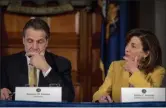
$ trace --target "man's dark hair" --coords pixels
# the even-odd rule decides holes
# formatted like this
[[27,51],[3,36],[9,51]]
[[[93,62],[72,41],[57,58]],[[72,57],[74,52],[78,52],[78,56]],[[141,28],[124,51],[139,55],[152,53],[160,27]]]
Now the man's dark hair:
[[30,19],[25,25],[23,29],[23,36],[25,36],[25,32],[28,28],[32,28],[36,30],[43,30],[46,34],[46,38],[47,40],[50,36],[50,29],[47,23],[43,20],[39,18],[34,18],[36,19]]

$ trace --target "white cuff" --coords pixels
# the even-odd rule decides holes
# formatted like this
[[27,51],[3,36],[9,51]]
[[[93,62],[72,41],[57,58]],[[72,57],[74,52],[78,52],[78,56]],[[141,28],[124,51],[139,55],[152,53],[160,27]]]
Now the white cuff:
[[52,68],[50,66],[49,68],[46,72],[42,72],[44,77],[46,77],[50,72]]

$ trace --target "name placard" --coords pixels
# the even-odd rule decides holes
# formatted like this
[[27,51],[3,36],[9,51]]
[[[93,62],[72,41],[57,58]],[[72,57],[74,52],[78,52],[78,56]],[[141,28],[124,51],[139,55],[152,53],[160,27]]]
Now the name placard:
[[60,87],[16,87],[15,90],[15,100],[22,101],[32,101],[47,102],[62,102],[62,88]]
[[121,88],[121,102],[140,102],[155,101],[166,101],[166,99],[165,95],[166,89],[164,88]]

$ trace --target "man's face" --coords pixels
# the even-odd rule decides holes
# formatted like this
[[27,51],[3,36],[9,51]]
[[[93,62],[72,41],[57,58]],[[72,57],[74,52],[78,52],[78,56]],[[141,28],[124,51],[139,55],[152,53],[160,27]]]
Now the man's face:
[[25,32],[25,36],[23,38],[23,42],[26,54],[27,53],[35,52],[40,54],[44,54],[47,46],[48,44],[48,39],[46,39],[46,33],[42,30],[36,30],[32,28],[28,28]]

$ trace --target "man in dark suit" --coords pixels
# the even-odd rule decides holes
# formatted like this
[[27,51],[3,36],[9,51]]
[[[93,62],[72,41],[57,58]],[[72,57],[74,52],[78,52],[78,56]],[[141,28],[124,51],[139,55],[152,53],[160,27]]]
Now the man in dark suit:
[[[47,46],[50,35],[50,31],[49,27],[46,22],[40,19],[36,18],[37,19],[32,19],[28,21],[23,29],[23,42],[25,51],[19,53],[4,57],[2,60],[1,75],[1,91],[0,98],[3,100],[8,100],[12,99],[10,95],[11,93],[15,92],[15,87],[19,87],[27,85],[32,86],[47,87],[51,84],[54,84],[62,86],[62,101],[65,101],[72,102],[74,99],[75,94],[71,78],[71,65],[70,61],[63,57],[58,56],[46,51]],[[30,72],[31,68],[35,69],[36,71],[32,73],[33,72]]]

